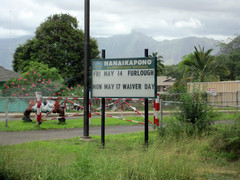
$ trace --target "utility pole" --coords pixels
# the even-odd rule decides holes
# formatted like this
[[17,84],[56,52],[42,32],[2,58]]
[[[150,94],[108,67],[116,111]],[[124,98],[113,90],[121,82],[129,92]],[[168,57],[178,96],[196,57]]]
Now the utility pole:
[[89,71],[90,53],[90,31],[90,0],[85,0],[84,9],[84,130],[82,139],[91,139],[89,136]]

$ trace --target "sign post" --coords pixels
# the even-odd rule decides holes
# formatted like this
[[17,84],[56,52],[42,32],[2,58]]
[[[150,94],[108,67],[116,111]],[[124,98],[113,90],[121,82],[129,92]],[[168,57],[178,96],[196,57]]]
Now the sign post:
[[148,98],[157,98],[157,80],[156,76],[157,72],[157,57],[148,57],[148,49],[145,49],[145,57],[133,58],[121,58],[105,59],[105,50],[102,51],[102,59],[91,59],[91,74],[92,78],[91,87],[92,91],[91,97],[96,98],[102,98],[102,119],[101,138],[103,147],[104,147],[105,141],[105,98],[145,98],[145,144],[148,148]]
[[[148,138],[149,132],[148,134],[149,129],[148,124],[148,108],[149,110],[148,105],[148,98],[145,98],[145,104],[144,102],[145,106],[145,146],[148,147],[148,139],[149,137]],[[145,57],[148,57],[148,49],[145,49],[145,53],[144,51],[145,54]],[[156,75],[156,72],[155,73]],[[155,85],[156,87],[156,84]]]
[[139,58],[105,59],[93,59],[92,62],[92,97],[99,98],[144,98],[156,98],[156,58],[144,57]]
[[[105,143],[105,98],[102,98],[101,101],[101,138],[102,146],[104,149]],[[102,58],[105,59],[105,50],[102,50]]]

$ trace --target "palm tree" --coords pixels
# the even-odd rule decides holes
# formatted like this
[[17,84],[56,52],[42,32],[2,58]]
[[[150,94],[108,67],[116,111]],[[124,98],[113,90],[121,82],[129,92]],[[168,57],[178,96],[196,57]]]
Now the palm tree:
[[221,73],[224,74],[228,74],[229,72],[229,70],[224,66],[216,63],[216,60],[214,56],[210,55],[213,49],[210,49],[205,52],[204,49],[204,47],[201,48],[200,44],[198,49],[194,46],[195,52],[194,50],[194,55],[192,59],[187,59],[182,63],[187,66],[187,72],[191,74],[193,77],[194,78],[198,79],[200,82],[204,82],[207,78],[210,79],[217,79],[219,74]]
[[164,63],[163,58],[163,56],[159,55],[158,57],[158,52],[152,52],[152,55],[149,55],[149,57],[157,57],[157,75],[158,75],[162,74],[164,70],[164,66],[163,61]]

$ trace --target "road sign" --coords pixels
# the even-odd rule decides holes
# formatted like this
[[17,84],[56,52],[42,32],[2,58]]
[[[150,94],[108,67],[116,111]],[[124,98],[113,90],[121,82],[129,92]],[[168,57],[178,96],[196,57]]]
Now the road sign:
[[92,81],[91,85],[92,91],[92,97],[111,98],[117,97],[122,98],[155,98],[156,96],[157,83],[156,82],[156,73],[157,75],[156,67],[157,61],[155,57],[143,57],[139,58],[130,58],[108,59],[94,59],[91,61],[92,69],[91,76],[92,74]]

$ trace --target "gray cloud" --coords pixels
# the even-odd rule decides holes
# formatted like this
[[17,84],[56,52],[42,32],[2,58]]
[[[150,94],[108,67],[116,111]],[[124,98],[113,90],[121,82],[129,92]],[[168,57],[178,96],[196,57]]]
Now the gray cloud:
[[[190,0],[128,0],[91,0],[91,36],[109,36],[117,34],[124,34],[129,33],[133,30],[139,31],[147,35],[160,39],[179,38],[189,36],[196,36],[221,38],[228,37],[238,34],[240,29],[240,23],[238,18],[240,17],[240,1],[238,0]],[[78,18],[80,29],[84,27],[84,1],[74,0],[23,0],[19,1],[15,0],[1,0],[0,35],[0,39],[10,35],[14,36],[34,33],[36,28],[50,15],[58,13],[68,13]]]

